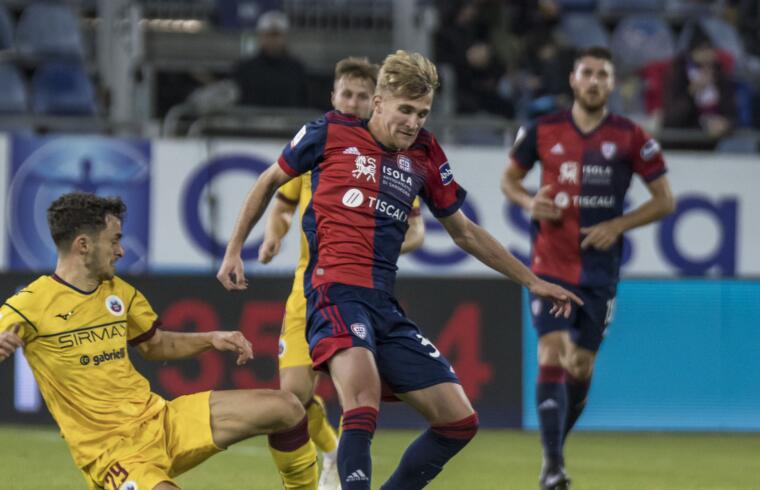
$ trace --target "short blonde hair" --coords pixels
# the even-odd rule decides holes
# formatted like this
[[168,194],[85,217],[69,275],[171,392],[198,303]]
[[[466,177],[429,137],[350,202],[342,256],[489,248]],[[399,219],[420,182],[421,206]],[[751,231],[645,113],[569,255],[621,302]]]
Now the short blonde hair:
[[435,66],[429,59],[418,53],[412,53],[402,50],[397,50],[394,54],[388,55],[385,59],[380,69],[376,93],[389,92],[393,95],[416,100],[429,94],[439,87],[437,70]]

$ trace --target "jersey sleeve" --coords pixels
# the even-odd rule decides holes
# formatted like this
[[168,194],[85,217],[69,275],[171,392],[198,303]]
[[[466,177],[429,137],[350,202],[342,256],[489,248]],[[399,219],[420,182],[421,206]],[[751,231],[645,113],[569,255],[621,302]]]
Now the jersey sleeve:
[[285,147],[278,159],[277,162],[284,172],[293,177],[300,175],[313,169],[322,159],[326,140],[328,124],[324,117],[316,121],[304,125],[293,138]]
[[646,182],[650,182],[665,174],[667,171],[660,144],[644,130],[638,126],[635,126],[632,144],[632,151],[633,171],[642,177]]
[[301,192],[301,188],[302,182],[301,183],[302,176],[292,179],[284,184],[280,187],[277,193],[277,197],[289,203],[294,205],[298,204]]
[[411,217],[421,216],[420,201],[419,197],[415,197],[415,198],[412,204],[412,208],[410,214]]
[[526,171],[532,169],[536,161],[539,160],[537,137],[537,125],[535,122],[526,126],[520,127],[515,137],[514,143],[510,151],[510,158],[513,164],[515,164]]
[[29,311],[27,311],[11,298],[0,306],[0,332],[11,331],[17,323],[21,327],[17,334],[26,344],[37,336],[37,327],[33,322],[35,321]]
[[149,339],[155,334],[155,330],[161,325],[157,315],[143,294],[135,288],[134,293],[127,307],[127,337],[130,345],[136,345]]
[[466,191],[455,181],[451,167],[443,150],[431,134],[431,141],[428,150],[428,162],[430,166],[420,194],[435,218],[442,218],[454,214],[462,205],[466,196]]

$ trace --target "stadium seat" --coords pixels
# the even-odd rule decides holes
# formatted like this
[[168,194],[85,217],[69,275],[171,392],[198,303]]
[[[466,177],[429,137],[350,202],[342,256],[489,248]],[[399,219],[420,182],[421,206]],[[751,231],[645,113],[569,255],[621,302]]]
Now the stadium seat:
[[52,57],[82,59],[84,53],[82,37],[77,17],[67,5],[51,3],[35,3],[25,8],[19,21],[16,31],[16,46],[19,56],[26,59],[37,60]]
[[95,95],[93,86],[82,64],[53,61],[42,65],[36,71],[32,80],[32,111],[38,114],[63,115],[96,115]]
[[652,61],[667,59],[671,58],[675,53],[675,42],[673,33],[669,25],[663,19],[653,15],[638,14],[624,17],[613,32],[610,45],[618,69],[625,74],[633,73]]
[[28,96],[26,84],[18,68],[14,65],[10,63],[0,63],[0,113],[5,114],[22,114],[28,111]]
[[3,50],[12,48],[14,43],[13,40],[14,35],[13,32],[13,23],[5,5],[0,5],[0,50]]
[[558,3],[563,13],[580,12],[592,12],[596,9],[597,5],[597,0],[559,0]]
[[596,16],[589,14],[569,14],[562,17],[559,28],[564,40],[568,45],[578,49],[583,49],[592,46],[600,46],[609,47],[609,34]]

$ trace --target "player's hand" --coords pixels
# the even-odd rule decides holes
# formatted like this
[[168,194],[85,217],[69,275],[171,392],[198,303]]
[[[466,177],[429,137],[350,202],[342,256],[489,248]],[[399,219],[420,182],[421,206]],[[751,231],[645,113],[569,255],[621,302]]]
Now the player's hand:
[[228,291],[241,290],[246,290],[248,286],[248,283],[244,275],[244,267],[242,259],[239,255],[232,257],[225,255],[222,263],[216,277]]
[[259,248],[258,257],[258,261],[263,264],[267,264],[279,253],[281,245],[281,240],[273,239],[265,239]]
[[592,247],[602,251],[607,251],[618,241],[623,231],[615,220],[608,220],[589,227],[581,227],[580,233],[586,235],[581,242],[581,249],[585,250]]
[[535,283],[531,284],[528,288],[531,293],[544,299],[552,301],[553,305],[549,313],[556,317],[560,317],[569,318],[572,311],[572,303],[579,305],[583,305],[583,301],[573,293],[557,285],[538,279]]
[[240,331],[216,331],[212,333],[212,344],[215,349],[219,351],[227,351],[236,352],[238,355],[236,362],[238,366],[243,365],[254,357],[251,342],[246,339]]
[[24,343],[17,333],[20,331],[20,324],[14,324],[11,330],[0,333],[0,362],[4,361],[12,355],[17,348],[23,347]]
[[538,192],[533,197],[530,204],[529,213],[532,218],[538,220],[550,220],[555,221],[560,219],[562,211],[554,202],[549,194],[551,190],[551,185],[547,185],[540,188]]

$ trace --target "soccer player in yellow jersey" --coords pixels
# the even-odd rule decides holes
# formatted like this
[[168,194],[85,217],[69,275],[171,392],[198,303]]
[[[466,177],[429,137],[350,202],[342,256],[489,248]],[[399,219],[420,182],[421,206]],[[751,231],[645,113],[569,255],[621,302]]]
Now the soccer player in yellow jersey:
[[[305,235],[301,233],[299,261],[295,273],[292,290],[287,302],[280,340],[279,368],[280,388],[295,394],[307,409],[310,436],[323,453],[323,467],[319,482],[319,490],[332,490],[340,488],[336,462],[337,448],[337,437],[326,416],[322,400],[315,393],[318,375],[311,367],[311,360],[305,334],[306,320],[306,300],[304,296],[303,275],[309,260],[308,244]],[[331,99],[333,107],[340,112],[363,118],[369,118],[372,97],[377,79],[378,66],[368,63],[366,58],[349,57],[338,62],[335,69],[334,88]],[[291,180],[279,189],[275,203],[266,225],[265,239],[259,251],[259,262],[266,264],[279,252],[282,239],[289,229],[296,207],[300,209],[301,216],[311,200],[311,183],[310,172]],[[424,237],[424,224],[419,211],[419,203],[416,199],[414,209],[408,220],[409,227],[400,253],[406,253],[422,245]]]
[[292,393],[270,390],[212,391],[192,394],[168,401],[151,392],[148,381],[137,372],[129,358],[128,343],[149,360],[183,359],[211,349],[236,353],[238,366],[253,358],[251,343],[238,331],[187,333],[162,331],[156,314],[144,296],[132,286],[114,275],[114,264],[124,253],[120,243],[122,218],[127,208],[119,198],[103,198],[79,192],[62,195],[48,208],[48,224],[59,253],[54,275],[41,276],[0,306],[0,363],[22,347],[46,402],[90,490],[141,489],[166,490],[179,488],[172,479],[236,442],[261,434],[268,434],[273,451],[292,454],[288,467],[278,467],[284,480],[316,481],[316,449],[309,439],[304,407]]

